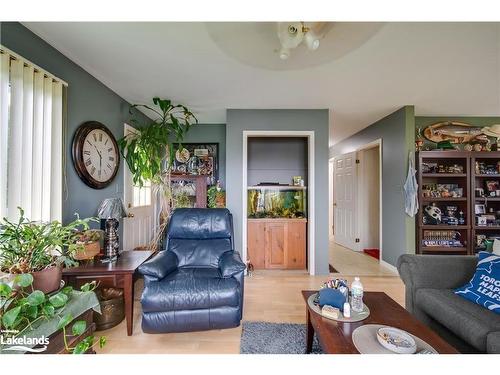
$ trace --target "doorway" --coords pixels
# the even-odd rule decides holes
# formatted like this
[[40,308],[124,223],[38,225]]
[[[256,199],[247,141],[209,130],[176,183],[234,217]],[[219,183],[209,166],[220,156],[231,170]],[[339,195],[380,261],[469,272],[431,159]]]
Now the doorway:
[[[128,215],[123,221],[123,250],[145,249],[149,248],[154,233],[155,225],[155,203],[153,199],[153,187],[150,181],[145,181],[142,187],[137,186],[133,183],[132,176],[126,164],[124,167],[124,201]],[[124,135],[134,132],[138,132],[138,130],[128,124],[124,124]]]
[[331,191],[332,202],[331,204],[332,238],[330,242],[330,268],[341,273],[361,275],[384,275],[390,271],[381,266],[382,252],[382,198],[381,194],[382,178],[382,140],[376,140],[351,152],[336,156],[330,161]]

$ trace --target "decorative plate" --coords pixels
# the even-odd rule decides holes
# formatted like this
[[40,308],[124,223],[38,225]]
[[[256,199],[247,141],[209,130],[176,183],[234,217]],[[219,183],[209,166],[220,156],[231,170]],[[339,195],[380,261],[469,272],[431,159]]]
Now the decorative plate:
[[181,149],[183,150],[177,150],[176,153],[176,159],[178,162],[185,163],[189,160],[190,156],[190,151],[185,148]]
[[413,354],[416,352],[417,348],[416,342],[412,336],[406,332],[402,330],[390,327],[384,327],[377,330],[377,338],[380,344],[387,349],[400,354]]

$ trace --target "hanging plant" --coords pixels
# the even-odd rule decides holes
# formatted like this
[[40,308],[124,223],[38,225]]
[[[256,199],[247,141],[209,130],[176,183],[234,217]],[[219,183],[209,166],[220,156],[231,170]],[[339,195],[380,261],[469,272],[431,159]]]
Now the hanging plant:
[[179,144],[178,148],[182,148],[182,143],[185,135],[191,126],[198,123],[197,117],[185,106],[180,104],[173,104],[170,100],[154,97],[153,102],[154,106],[139,104],[131,106],[131,114],[133,109],[141,108],[149,110],[156,118],[153,122],[144,126],[138,126],[136,120],[131,120],[138,131],[130,133],[126,136],[118,140],[118,145],[130,171],[135,185],[142,187],[145,181],[151,181],[160,206],[159,213],[159,225],[151,245],[152,249],[157,249],[172,210],[172,193],[170,183],[170,174],[176,150],[175,144]]

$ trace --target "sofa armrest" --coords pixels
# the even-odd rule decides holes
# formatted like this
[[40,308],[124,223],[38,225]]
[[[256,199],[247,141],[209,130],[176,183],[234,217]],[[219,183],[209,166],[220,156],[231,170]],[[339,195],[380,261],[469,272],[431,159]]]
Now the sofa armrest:
[[490,332],[487,336],[487,353],[490,354],[500,354],[500,331],[496,331],[498,332]]
[[417,290],[423,288],[446,289],[453,289],[462,286],[471,279],[475,271],[477,263],[477,257],[473,256],[447,255],[414,255],[406,254],[399,257],[397,267],[399,274],[405,285],[406,291],[406,309],[414,313],[416,309],[414,303]]
[[228,251],[221,255],[219,262],[219,267],[221,274],[223,278],[228,278],[233,276],[245,270],[246,268],[245,264],[242,261],[238,252],[234,251]]
[[407,254],[399,257],[397,267],[400,275],[407,288],[410,284],[411,287],[418,288],[453,289],[462,286],[471,279],[475,271],[477,263],[477,258],[473,256],[443,255],[411,255]]
[[163,250],[165,251],[161,251],[152,258],[140,265],[138,271],[143,275],[158,280],[162,279],[172,272],[176,270],[178,265],[178,260],[175,252]]

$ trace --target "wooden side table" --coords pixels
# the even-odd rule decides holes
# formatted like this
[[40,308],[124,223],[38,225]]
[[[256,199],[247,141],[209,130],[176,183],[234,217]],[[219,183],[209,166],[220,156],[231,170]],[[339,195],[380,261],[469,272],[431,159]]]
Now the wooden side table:
[[95,280],[98,281],[100,286],[122,288],[124,292],[125,312],[127,327],[127,335],[131,336],[133,332],[133,314],[134,292],[134,284],[137,278],[136,272],[139,266],[151,257],[153,251],[123,251],[117,261],[112,263],[102,263],[99,258],[94,258],[93,260],[81,261],[79,267],[67,268],[63,269],[63,278],[67,284],[75,287],[79,287],[84,284]]

